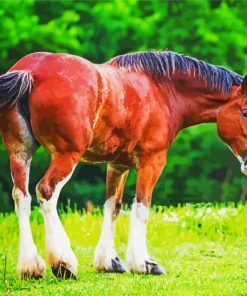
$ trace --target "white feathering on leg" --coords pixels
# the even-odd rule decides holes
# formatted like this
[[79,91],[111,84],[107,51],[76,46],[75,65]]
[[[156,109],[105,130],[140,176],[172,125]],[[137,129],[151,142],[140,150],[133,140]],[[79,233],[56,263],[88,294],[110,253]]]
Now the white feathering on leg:
[[150,261],[150,257],[148,254],[146,242],[146,231],[147,223],[149,215],[149,208],[141,203],[139,203],[134,200],[131,211],[130,218],[129,238],[126,256],[127,266],[131,271],[139,273],[146,273],[146,267],[145,262],[146,260]]
[[29,219],[30,214],[31,210],[31,196],[29,195],[24,196],[24,195],[20,189],[14,187],[13,192],[13,197],[15,201],[15,207],[18,218],[19,224],[20,237],[19,250],[19,255],[17,267],[17,270],[21,277],[43,277],[45,270],[45,264],[42,258],[38,255],[37,250],[33,240],[32,235]]
[[48,200],[43,199],[41,193],[37,190],[37,196],[41,203],[40,208],[44,218],[46,233],[46,245],[47,259],[49,263],[53,268],[64,262],[72,273],[76,274],[78,265],[77,260],[70,246],[70,241],[64,229],[57,212],[57,203],[60,192],[63,187],[71,177],[73,170],[68,176],[58,183],[53,193],[51,198]]
[[115,216],[114,218],[114,214],[116,202],[116,199],[113,195],[112,197],[108,199],[105,203],[104,210],[104,217],[102,229],[100,238],[97,246],[95,250],[94,263],[95,268],[99,271],[106,271],[111,269],[112,265],[112,259],[115,259],[117,256],[114,243],[114,234],[116,218]]

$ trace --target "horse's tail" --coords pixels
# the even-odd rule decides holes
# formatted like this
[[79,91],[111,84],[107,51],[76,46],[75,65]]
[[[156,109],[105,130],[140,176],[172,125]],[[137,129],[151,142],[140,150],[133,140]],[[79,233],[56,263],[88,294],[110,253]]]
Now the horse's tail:
[[33,83],[33,79],[30,72],[28,71],[22,70],[18,71],[14,70],[16,71],[11,71],[4,74],[0,76],[0,109],[10,107],[17,103],[25,102],[23,103],[25,104],[28,100],[29,94],[32,88]]

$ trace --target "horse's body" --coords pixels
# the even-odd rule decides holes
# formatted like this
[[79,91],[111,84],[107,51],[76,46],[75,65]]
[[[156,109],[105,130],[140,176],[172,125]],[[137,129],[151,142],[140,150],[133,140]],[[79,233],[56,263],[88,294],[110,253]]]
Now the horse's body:
[[[29,70],[32,74],[33,79],[40,82],[35,85],[29,100],[31,118],[32,132],[39,143],[46,147],[48,151],[52,153],[54,149],[54,143],[60,143],[60,132],[64,133],[61,139],[69,138],[68,147],[58,148],[59,149],[70,149],[73,142],[76,150],[80,150],[83,160],[91,162],[100,162],[105,161],[128,167],[136,166],[136,154],[145,149],[146,141],[151,142],[150,136],[147,141],[147,134],[153,134],[153,142],[148,150],[163,148],[168,148],[172,140],[179,129],[178,122],[176,128],[174,124],[167,125],[171,116],[170,107],[161,95],[165,91],[153,83],[153,78],[144,73],[128,73],[107,64],[98,66],[90,63],[82,58],[69,55],[40,53],[30,55],[22,59],[9,70]],[[156,126],[153,126],[154,121]]]
[[[130,167],[137,170],[136,200],[132,207],[130,227],[130,235],[127,253],[127,263],[132,272],[162,274],[162,268],[149,257],[146,246],[146,223],[153,189],[166,163],[166,153],[178,132],[185,127],[204,122],[215,122],[221,107],[237,96],[243,77],[226,69],[173,53],[146,52],[117,57],[105,64],[95,65],[82,58],[64,54],[36,53],[26,56],[19,61],[4,75],[0,77],[0,127],[5,145],[9,154],[14,187],[13,194],[20,225],[20,251],[18,267],[21,277],[41,277],[44,272],[44,262],[38,255],[32,236],[29,223],[30,203],[30,196],[28,192],[28,181],[29,169],[32,156],[39,145],[43,145],[51,155],[50,167],[36,187],[46,227],[46,244],[48,261],[55,275],[68,277],[76,273],[77,262],[56,211],[57,200],[61,189],[70,177],[76,165],[81,161],[94,163],[107,161],[107,186],[104,223],[100,240],[95,252],[94,266],[99,270],[121,272],[126,271],[117,255],[114,245],[114,225],[121,204],[124,186]],[[243,161],[247,154],[247,148],[232,149]],[[227,134],[223,128],[223,138]]]

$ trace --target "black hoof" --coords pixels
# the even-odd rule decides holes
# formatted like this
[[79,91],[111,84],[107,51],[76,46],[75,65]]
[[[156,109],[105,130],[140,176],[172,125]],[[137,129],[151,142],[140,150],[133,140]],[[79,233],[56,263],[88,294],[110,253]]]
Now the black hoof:
[[115,257],[117,258],[111,260],[112,262],[112,268],[108,271],[110,272],[119,273],[123,273],[128,271],[126,269],[120,260],[119,257]]
[[162,275],[167,274],[167,271],[163,270],[163,268],[157,264],[157,263],[152,260],[148,261],[145,261],[146,269],[146,274],[158,275]]
[[60,263],[59,265],[55,267],[54,265],[52,268],[52,272],[57,278],[61,278],[67,280],[67,279],[71,279],[76,280],[76,276],[67,268],[65,263]]

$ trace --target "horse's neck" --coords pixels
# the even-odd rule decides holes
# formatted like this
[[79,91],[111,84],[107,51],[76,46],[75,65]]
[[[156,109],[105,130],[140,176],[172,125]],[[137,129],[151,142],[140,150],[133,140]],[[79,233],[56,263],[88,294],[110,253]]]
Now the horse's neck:
[[226,103],[227,103],[230,97],[229,94],[221,94],[217,93],[213,94],[196,94],[190,93],[190,97],[186,96],[184,98],[183,122],[183,128],[202,123],[215,122],[217,121],[217,115],[220,108]]
[[167,94],[170,106],[172,106],[171,116],[176,120],[177,129],[183,129],[187,127],[202,123],[212,122],[216,122],[217,118],[217,114],[219,110],[222,106],[228,102],[234,90],[234,86],[231,93],[225,94],[221,92],[214,92],[202,87],[197,87],[198,85],[193,85],[193,82],[189,83],[180,81],[174,84],[173,82],[166,86],[166,94]]

